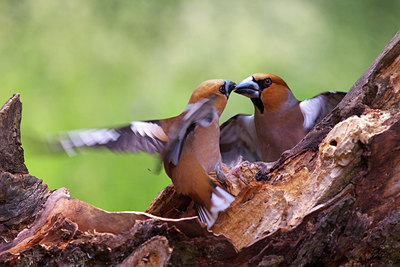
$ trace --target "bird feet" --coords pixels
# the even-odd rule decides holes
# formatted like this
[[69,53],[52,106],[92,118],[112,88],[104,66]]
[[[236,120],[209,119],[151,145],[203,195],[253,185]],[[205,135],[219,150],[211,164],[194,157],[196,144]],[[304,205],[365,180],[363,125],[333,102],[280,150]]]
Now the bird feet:
[[240,157],[239,162],[233,167],[231,169],[226,175],[228,178],[231,175],[236,174],[237,178],[238,176],[242,182],[247,185],[248,183],[244,178],[241,172],[241,166],[244,164],[250,163],[247,161],[243,161],[243,159],[244,158]]

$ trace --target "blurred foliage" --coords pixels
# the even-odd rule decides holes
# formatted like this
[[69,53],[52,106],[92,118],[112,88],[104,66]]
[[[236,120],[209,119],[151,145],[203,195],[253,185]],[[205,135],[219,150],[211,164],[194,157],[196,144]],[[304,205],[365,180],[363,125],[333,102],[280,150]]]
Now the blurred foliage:
[[[160,2],[152,0],[134,1],[75,1],[36,0],[32,1],[0,1],[0,99],[3,104],[14,92],[20,92],[23,103],[22,139],[26,162],[31,174],[43,179],[51,188],[68,187],[73,196],[110,211],[131,210],[143,210],[163,187],[171,182],[164,173],[157,175],[158,158],[147,155],[120,155],[91,152],[71,158],[66,156],[45,154],[40,148],[40,140],[45,140],[46,134],[72,129],[123,125],[130,121],[163,118],[178,114],[183,110],[193,89],[201,82],[208,79],[223,78],[238,82],[254,72],[271,72],[284,78],[299,99],[307,98],[326,90],[348,90],[376,57],[399,29],[400,1],[345,0],[333,1],[241,1],[237,0],[207,1],[189,1],[177,0]],[[237,113],[252,113],[251,101],[238,95],[232,95],[221,121]]]

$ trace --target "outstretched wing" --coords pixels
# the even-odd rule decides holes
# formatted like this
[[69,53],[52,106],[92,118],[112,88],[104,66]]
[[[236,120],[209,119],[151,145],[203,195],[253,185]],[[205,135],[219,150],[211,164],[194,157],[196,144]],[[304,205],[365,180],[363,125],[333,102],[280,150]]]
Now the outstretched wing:
[[205,98],[201,100],[194,104],[188,104],[185,110],[180,117],[171,127],[168,136],[169,141],[164,151],[163,156],[164,161],[177,165],[179,161],[181,154],[183,146],[188,135],[194,132],[197,126],[202,125],[200,126],[206,127],[212,124],[217,117],[217,113],[213,105],[217,97],[212,97],[210,98]]
[[326,115],[330,113],[333,109],[343,98],[346,94],[345,92],[341,92],[329,91],[330,92],[325,92],[318,95],[310,99],[305,100],[300,103],[300,109],[303,114],[304,120],[303,125],[305,130],[309,131],[316,124],[323,119]]
[[119,153],[130,152],[134,152],[142,151],[150,154],[162,152],[168,140],[168,137],[161,126],[161,122],[157,120],[152,121],[136,121],[132,122],[127,126],[119,128],[83,129],[65,132],[56,137],[53,136],[48,139],[54,151],[64,151],[69,155],[74,155],[78,150],[86,148],[105,148]]
[[232,166],[238,163],[241,155],[244,160],[253,162],[262,160],[261,152],[256,133],[254,122],[254,115],[238,114],[227,121],[221,125],[220,129],[220,147],[222,158],[222,160],[224,163]]

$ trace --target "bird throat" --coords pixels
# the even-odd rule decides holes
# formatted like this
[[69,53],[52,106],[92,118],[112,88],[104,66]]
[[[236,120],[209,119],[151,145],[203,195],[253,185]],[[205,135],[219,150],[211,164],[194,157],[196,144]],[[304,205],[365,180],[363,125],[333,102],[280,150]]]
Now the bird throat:
[[264,106],[261,99],[259,98],[251,98],[252,103],[258,108],[261,114],[263,114],[264,110]]

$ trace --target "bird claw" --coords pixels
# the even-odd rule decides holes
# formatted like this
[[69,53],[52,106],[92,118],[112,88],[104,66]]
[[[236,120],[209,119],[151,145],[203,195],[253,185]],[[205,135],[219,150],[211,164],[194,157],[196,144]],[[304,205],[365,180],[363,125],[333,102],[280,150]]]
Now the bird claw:
[[228,178],[231,175],[236,174],[237,178],[238,176],[242,182],[246,185],[249,183],[244,179],[244,178],[242,174],[240,169],[241,167],[244,163],[248,163],[248,161],[243,161],[243,159],[244,158],[240,157],[239,162],[233,167],[231,169],[226,175]]

